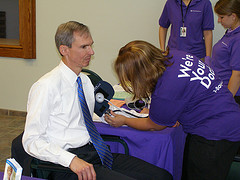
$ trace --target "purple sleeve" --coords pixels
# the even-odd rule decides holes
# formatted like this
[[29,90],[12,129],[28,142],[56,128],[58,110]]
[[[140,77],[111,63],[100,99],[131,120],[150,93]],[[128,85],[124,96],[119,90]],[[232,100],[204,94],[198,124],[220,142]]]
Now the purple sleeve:
[[178,119],[182,113],[183,109],[184,109],[185,105],[184,101],[172,100],[167,99],[160,97],[153,97],[151,101],[150,109],[149,114],[150,119],[157,124],[167,126],[172,126],[180,119]]
[[205,6],[204,11],[203,27],[203,30],[213,30],[214,28],[214,19],[212,7],[211,2],[208,0]]
[[231,54],[230,61],[230,65],[233,71],[234,70],[240,71],[240,38],[236,38],[232,43]]
[[162,12],[161,16],[159,20],[159,25],[165,28],[168,28],[170,26],[170,22],[168,12],[168,1],[167,1]]

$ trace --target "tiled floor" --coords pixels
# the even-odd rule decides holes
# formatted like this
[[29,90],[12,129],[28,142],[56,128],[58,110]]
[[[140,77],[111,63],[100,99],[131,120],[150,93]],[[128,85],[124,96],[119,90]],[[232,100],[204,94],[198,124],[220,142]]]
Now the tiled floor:
[[2,172],[4,171],[6,159],[11,157],[11,144],[12,140],[16,137],[23,131],[25,123],[25,117],[21,116],[16,116],[0,115],[0,171]]

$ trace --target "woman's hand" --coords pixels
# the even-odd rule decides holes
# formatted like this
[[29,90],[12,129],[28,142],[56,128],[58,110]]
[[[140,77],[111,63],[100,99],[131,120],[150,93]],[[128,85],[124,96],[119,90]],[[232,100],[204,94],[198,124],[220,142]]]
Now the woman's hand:
[[143,110],[139,113],[144,114],[149,114],[149,109],[147,108],[146,108],[142,109]]
[[171,127],[179,127],[180,123],[178,121],[175,123],[176,124]]
[[111,111],[110,112],[111,115],[107,114],[106,113],[104,117],[106,122],[111,126],[115,127],[119,127],[123,125],[125,125],[125,121],[127,117],[123,116],[124,115],[119,115]]
[[228,88],[233,95],[234,96],[235,96],[240,86],[240,71],[232,70],[232,74],[228,84]]
[[147,118],[129,118],[122,115],[116,114],[111,111],[110,114],[112,115],[105,114],[105,119],[109,124],[110,125],[114,127],[119,127],[123,125],[127,125],[128,126],[139,130],[150,131],[157,131],[165,129],[168,126],[165,126],[159,125],[153,122],[149,117]]

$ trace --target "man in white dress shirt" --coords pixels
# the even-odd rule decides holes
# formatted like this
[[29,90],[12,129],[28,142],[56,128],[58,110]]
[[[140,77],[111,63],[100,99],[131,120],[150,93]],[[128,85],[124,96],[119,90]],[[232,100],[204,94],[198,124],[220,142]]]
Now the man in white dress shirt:
[[60,64],[50,72],[46,74],[33,84],[29,93],[27,108],[27,116],[25,128],[23,136],[23,147],[28,154],[38,159],[68,167],[75,173],[51,173],[49,179],[77,179],[90,180],[101,179],[108,180],[112,179],[116,180],[119,179],[123,180],[132,179],[172,179],[172,176],[166,171],[139,159],[129,156],[121,154],[113,154],[114,161],[111,170],[102,165],[99,157],[92,143],[88,132],[86,128],[77,92],[77,77],[81,77],[84,94],[91,115],[93,114],[95,101],[94,92],[94,88],[90,80],[85,74],[81,73],[82,68],[88,66],[94,52],[92,48],[93,41],[88,27],[80,23],[74,21],[70,21],[59,26],[55,36],[55,40],[57,48],[62,57]]

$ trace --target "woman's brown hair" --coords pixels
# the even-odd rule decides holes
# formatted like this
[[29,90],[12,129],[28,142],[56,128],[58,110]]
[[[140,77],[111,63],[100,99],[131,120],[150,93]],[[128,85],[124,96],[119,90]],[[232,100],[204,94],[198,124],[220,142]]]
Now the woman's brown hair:
[[132,98],[149,98],[152,93],[153,92],[159,77],[163,74],[166,69],[166,67],[170,65],[169,61],[168,52],[164,52],[147,42],[138,40],[137,41],[133,41],[127,44],[120,49],[119,53],[114,65],[115,70],[118,76],[120,82],[125,91],[133,94],[135,96]]
[[240,0],[220,0],[215,4],[214,9],[215,13],[216,13],[220,15],[232,15],[230,14],[235,13],[239,19],[240,17]]

